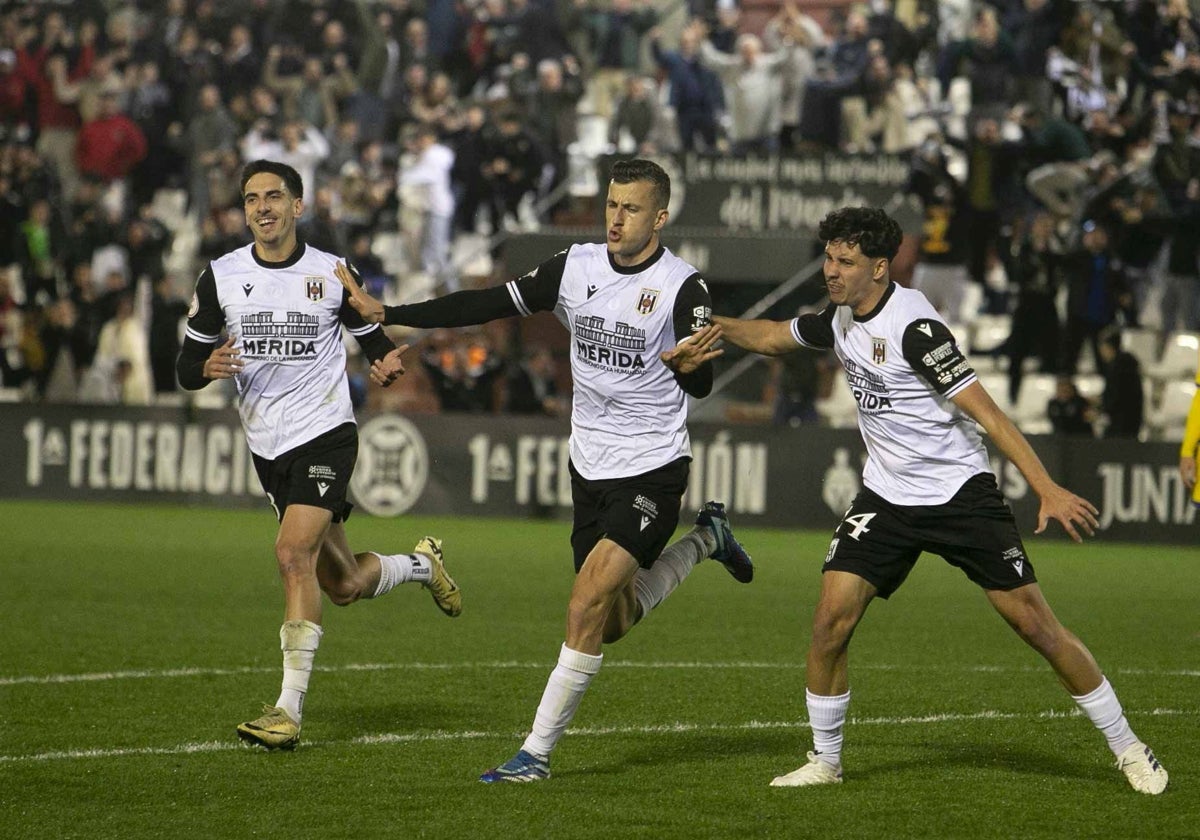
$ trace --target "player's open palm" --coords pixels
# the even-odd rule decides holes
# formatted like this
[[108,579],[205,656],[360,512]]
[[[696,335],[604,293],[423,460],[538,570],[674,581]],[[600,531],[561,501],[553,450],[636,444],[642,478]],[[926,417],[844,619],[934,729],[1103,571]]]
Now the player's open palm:
[[1042,533],[1051,519],[1058,521],[1070,537],[1077,542],[1082,542],[1081,529],[1087,536],[1092,536],[1099,525],[1097,508],[1089,501],[1056,484],[1052,489],[1042,496],[1038,519],[1038,525],[1034,533]]
[[673,371],[680,374],[689,374],[700,368],[704,364],[723,354],[723,350],[715,346],[722,336],[721,328],[715,324],[709,324],[694,333],[671,349],[660,354],[661,360]]
[[335,266],[335,274],[347,292],[349,303],[362,317],[366,323],[382,323],[384,316],[384,308],[382,303],[369,294],[358,282],[343,263],[339,262]]
[[402,357],[403,353],[409,349],[409,345],[403,344],[388,353],[383,358],[373,361],[370,371],[370,378],[376,384],[382,387],[387,387],[394,382],[397,378],[405,373]]

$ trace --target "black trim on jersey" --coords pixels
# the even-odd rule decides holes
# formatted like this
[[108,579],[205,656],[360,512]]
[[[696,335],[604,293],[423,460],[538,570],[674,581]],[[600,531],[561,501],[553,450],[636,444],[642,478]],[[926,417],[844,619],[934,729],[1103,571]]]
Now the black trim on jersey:
[[875,317],[883,308],[890,299],[894,292],[897,284],[893,281],[889,280],[888,284],[881,298],[873,309],[868,313],[862,316],[853,315],[853,320],[860,323],[868,321]]
[[570,248],[561,251],[541,263],[533,270],[517,278],[514,282],[521,301],[530,312],[552,311],[556,308]]
[[831,302],[821,313],[807,313],[796,318],[792,333],[799,336],[807,347],[820,349],[832,349],[834,345],[833,319],[838,307]]
[[305,253],[307,247],[304,241],[297,237],[297,246],[289,256],[282,261],[278,262],[269,262],[264,260],[259,257],[256,251],[256,244],[251,246],[250,251],[252,257],[259,266],[269,269],[282,269],[290,267],[297,263]]
[[654,253],[644,261],[638,264],[631,266],[621,266],[617,264],[611,251],[606,251],[610,266],[614,272],[621,274],[630,275],[637,274],[647,269],[653,265],[661,258],[665,251],[665,246],[660,242]]
[[965,380],[974,376],[974,372],[966,358],[958,347],[952,334],[945,324],[933,319],[917,319],[906,326],[902,338],[902,353],[915,372],[924,379],[941,395],[957,390]]
[[384,307],[384,324],[423,328],[458,327],[482,324],[495,319],[519,314],[504,285],[484,289],[460,291],[417,304]]
[[[217,294],[215,277],[210,262],[199,275],[194,292],[198,310],[188,318],[187,327],[202,335],[218,335],[224,329],[225,321]],[[180,385],[187,390],[199,390],[212,381],[203,375],[203,367],[217,342],[204,342],[186,335],[176,363],[176,372]]]
[[[698,271],[685,279],[676,296],[673,312],[674,333],[677,342],[684,340],[710,323],[712,314],[711,297]],[[674,378],[685,393],[696,398],[703,398],[711,393],[713,382],[713,366],[711,362],[705,362],[701,367],[689,374],[674,373]]]
[[190,337],[185,337],[176,365],[176,372],[179,383],[186,390],[198,390],[206,386],[211,380],[203,375],[203,367],[216,343],[204,343]]

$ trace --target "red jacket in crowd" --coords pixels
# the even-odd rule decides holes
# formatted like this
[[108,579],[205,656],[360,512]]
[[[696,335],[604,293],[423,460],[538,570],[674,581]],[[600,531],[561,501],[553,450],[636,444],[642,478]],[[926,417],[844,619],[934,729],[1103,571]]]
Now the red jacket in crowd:
[[148,150],[147,140],[139,127],[129,117],[119,113],[85,123],[78,133],[75,153],[76,163],[81,174],[99,178],[104,181],[111,181],[125,177],[140,162],[145,158]]

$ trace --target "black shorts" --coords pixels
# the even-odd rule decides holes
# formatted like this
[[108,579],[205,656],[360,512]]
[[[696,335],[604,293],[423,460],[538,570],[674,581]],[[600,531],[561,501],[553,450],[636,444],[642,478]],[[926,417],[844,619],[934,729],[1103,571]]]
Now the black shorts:
[[963,571],[974,582],[986,590],[1010,590],[1036,581],[1032,565],[1028,559],[1011,510],[997,487],[994,476],[985,472],[969,479],[950,500],[940,505],[896,506],[864,487],[836,530],[822,569],[854,573],[877,587],[879,596],[885,599],[901,585],[923,551],[937,554]]
[[584,479],[569,463],[574,514],[571,539],[576,573],[580,570],[589,553],[602,538],[609,539],[630,553],[643,568],[649,568],[668,544],[678,524],[681,504],[688,482],[690,459],[681,458],[655,470],[633,477],[595,480]]
[[295,504],[309,505],[330,510],[333,515],[333,523],[347,520],[353,505],[346,500],[348,486],[357,459],[358,445],[357,425],[346,423],[270,460],[252,453],[254,465],[260,481],[277,516],[281,520],[288,505]]

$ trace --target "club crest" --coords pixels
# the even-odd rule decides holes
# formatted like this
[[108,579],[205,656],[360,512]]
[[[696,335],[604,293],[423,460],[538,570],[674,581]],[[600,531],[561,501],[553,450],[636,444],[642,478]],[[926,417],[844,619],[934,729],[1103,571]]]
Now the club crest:
[[656,304],[660,291],[653,289],[647,289],[643,288],[640,293],[639,299],[637,307],[637,312],[642,315],[647,315],[652,312]]
[[315,302],[322,300],[324,296],[325,281],[323,277],[317,276],[305,276],[306,286],[306,293],[309,300]]
[[880,365],[884,364],[886,360],[886,340],[883,338],[876,338],[872,337],[872,359],[873,363]]

